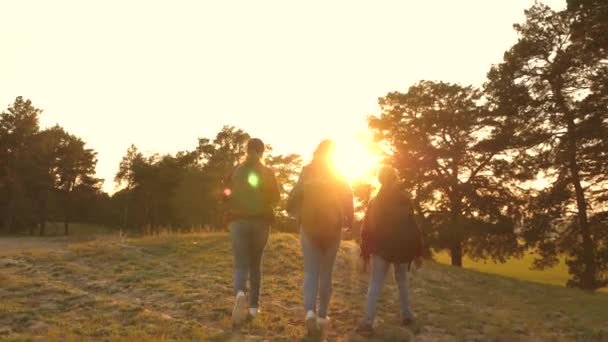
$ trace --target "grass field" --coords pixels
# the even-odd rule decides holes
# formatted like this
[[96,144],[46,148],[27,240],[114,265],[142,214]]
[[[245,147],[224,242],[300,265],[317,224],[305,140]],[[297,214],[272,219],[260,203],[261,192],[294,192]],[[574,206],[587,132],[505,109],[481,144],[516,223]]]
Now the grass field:
[[[533,253],[526,253],[522,259],[510,259],[504,264],[487,261],[475,261],[465,257],[463,260],[463,267],[469,269],[476,270],[481,272],[494,274],[546,284],[564,286],[569,278],[568,269],[563,259],[557,266],[541,271],[531,269],[532,264],[535,257]],[[442,252],[434,255],[435,260],[443,264],[450,264],[450,258],[448,252]],[[598,291],[608,293],[608,288],[603,288]]]
[[[300,340],[304,334],[301,298],[302,262],[297,236],[273,233],[264,260],[264,286],[262,296],[262,316],[238,330],[231,329],[230,314],[232,305],[230,244],[227,233],[175,235],[127,239],[114,236],[87,241],[42,239],[41,245],[18,249],[3,249],[1,245],[15,243],[0,238],[0,340],[15,341],[38,339],[47,341],[92,340],[128,340],[289,341]],[[423,269],[411,273],[411,292],[413,310],[417,316],[417,326],[408,329],[399,327],[396,293],[392,280],[388,282],[381,301],[377,334],[372,340],[384,341],[559,341],[563,340],[608,341],[608,294],[592,294],[563,287],[539,284],[428,262]],[[336,341],[366,341],[352,332],[361,318],[368,277],[360,271],[357,246],[346,241],[341,248],[334,276],[334,295],[331,308],[332,326],[329,339]]]

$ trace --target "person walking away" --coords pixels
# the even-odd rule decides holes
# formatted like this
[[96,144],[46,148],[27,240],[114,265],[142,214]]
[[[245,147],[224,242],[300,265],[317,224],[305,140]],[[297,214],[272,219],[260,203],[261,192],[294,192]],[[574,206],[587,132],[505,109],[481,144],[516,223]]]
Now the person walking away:
[[366,271],[371,266],[371,271],[364,318],[357,330],[360,334],[373,334],[373,325],[377,310],[377,301],[382,289],[385,277],[392,264],[394,271],[394,276],[399,292],[402,324],[407,326],[413,323],[414,318],[410,308],[407,281],[407,272],[412,262],[419,268],[422,264],[423,245],[422,235],[416,224],[410,198],[400,190],[396,173],[392,168],[384,167],[379,172],[378,177],[381,187],[378,193],[370,202],[367,208],[361,232],[361,253]]
[[254,138],[248,141],[246,159],[225,180],[224,198],[228,207],[227,216],[231,237],[234,262],[234,291],[236,296],[232,316],[233,324],[238,325],[244,322],[247,317],[247,303],[246,298],[247,278],[249,278],[249,307],[248,312],[251,317],[256,317],[259,312],[259,300],[261,284],[261,266],[263,253],[269,237],[270,226],[274,221],[273,205],[279,201],[280,195],[279,189],[274,172],[263,164],[262,160],[265,148],[264,144],[260,139]]
[[301,235],[301,242],[304,260],[304,282],[303,287],[306,329],[309,335],[326,336],[329,322],[328,309],[332,291],[332,273],[341,238],[342,227],[352,228],[353,216],[353,197],[351,189],[347,182],[338,176],[333,165],[333,158],[336,144],[330,140],[323,140],[314,152],[312,161],[302,169],[300,176],[290,195],[287,206],[289,212],[299,220]]

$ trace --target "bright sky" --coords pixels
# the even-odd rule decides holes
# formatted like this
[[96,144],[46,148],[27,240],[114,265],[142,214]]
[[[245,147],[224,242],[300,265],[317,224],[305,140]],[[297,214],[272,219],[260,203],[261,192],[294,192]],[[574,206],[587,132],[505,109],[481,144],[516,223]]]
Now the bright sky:
[[[355,133],[365,129],[365,117],[378,111],[377,98],[395,90],[403,90],[420,79],[440,80],[481,85],[491,64],[500,62],[503,53],[517,39],[511,25],[523,20],[523,10],[533,4],[533,0],[318,1],[186,1],[114,0],[94,1],[2,0],[0,6],[0,109],[4,109],[20,94],[44,110],[41,124],[45,127],[58,123],[83,139],[99,153],[98,175],[106,179],[105,190],[114,191],[113,178],[121,158],[130,144],[135,143],[142,151],[166,153],[195,148],[198,137],[212,137],[225,124],[237,126],[273,145],[276,152],[309,155],[320,140],[329,137],[351,142]],[[546,0],[555,9],[565,8],[565,0]]]

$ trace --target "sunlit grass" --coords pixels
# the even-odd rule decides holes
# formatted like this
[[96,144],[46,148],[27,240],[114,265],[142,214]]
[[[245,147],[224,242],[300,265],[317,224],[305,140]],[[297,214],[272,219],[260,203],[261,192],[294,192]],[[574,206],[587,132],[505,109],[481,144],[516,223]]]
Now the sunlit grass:
[[[528,252],[521,259],[511,258],[505,263],[496,263],[492,261],[476,261],[466,257],[463,258],[463,267],[466,268],[476,270],[481,272],[495,274],[540,283],[554,285],[565,286],[569,278],[568,268],[562,257],[559,264],[554,267],[544,270],[534,270],[531,268],[535,256],[533,252]],[[449,253],[444,251],[435,254],[434,257],[437,262],[444,264],[450,264],[450,258]],[[599,291],[608,293],[608,288],[604,288]]]
[[[304,334],[301,286],[302,280],[302,258],[297,235],[272,234],[265,257],[261,317],[234,331],[230,319],[233,296],[231,286],[232,261],[229,237],[225,232],[208,234],[166,235],[127,239],[117,237],[67,244],[61,250],[56,248],[0,255],[0,340],[149,340],[160,341],[169,340],[240,341],[247,340],[289,341],[300,340]],[[603,294],[592,295],[576,290],[527,282],[428,262],[423,269],[410,273],[412,307],[418,319],[417,325],[410,330],[399,326],[397,293],[392,279],[388,278],[379,309],[377,340],[391,341],[412,339],[440,341],[447,340],[600,340],[608,336],[608,296]],[[361,271],[356,243],[344,242],[339,254],[334,274],[334,293],[330,314],[332,319],[331,340],[362,341],[353,331],[362,316],[368,276]]]

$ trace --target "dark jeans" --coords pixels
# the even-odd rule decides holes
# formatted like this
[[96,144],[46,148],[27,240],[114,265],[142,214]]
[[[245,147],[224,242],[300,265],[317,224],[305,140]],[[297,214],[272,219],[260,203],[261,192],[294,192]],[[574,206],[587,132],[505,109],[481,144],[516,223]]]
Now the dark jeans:
[[394,276],[399,292],[399,301],[401,309],[401,315],[403,319],[414,317],[410,311],[407,278],[407,264],[392,264],[386,261],[382,257],[375,255],[371,255],[371,270],[367,302],[365,313],[365,320],[369,323],[373,323],[376,316],[377,308],[377,302],[383,287],[385,278],[390,266],[392,265],[394,269]]
[[269,237],[270,227],[268,223],[260,220],[238,220],[230,224],[234,261],[234,288],[235,294],[241,291],[246,292],[247,284],[247,279],[249,276],[250,288],[250,307],[254,308],[258,308],[261,283],[261,265],[263,253]]

